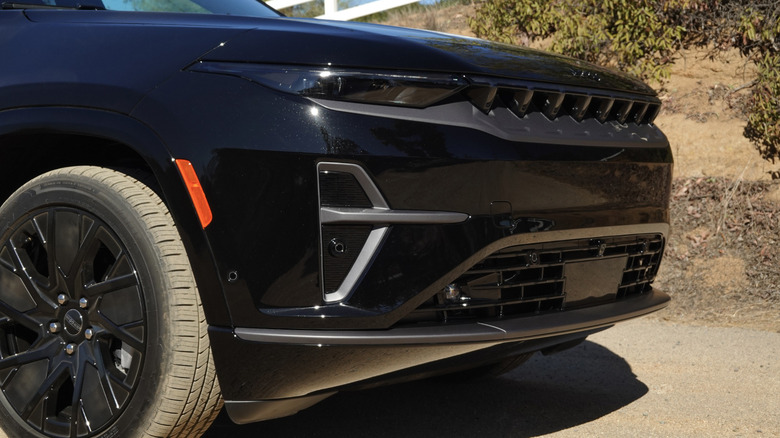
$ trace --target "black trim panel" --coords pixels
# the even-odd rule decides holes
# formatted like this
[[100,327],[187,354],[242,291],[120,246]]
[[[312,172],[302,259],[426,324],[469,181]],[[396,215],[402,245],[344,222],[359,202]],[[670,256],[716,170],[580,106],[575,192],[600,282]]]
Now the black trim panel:
[[504,140],[530,143],[587,146],[592,147],[645,148],[665,148],[668,144],[666,137],[656,125],[622,124],[616,121],[600,122],[595,119],[589,119],[578,121],[568,116],[558,118],[551,120],[541,113],[530,113],[519,119],[509,108],[499,107],[493,108],[487,116],[469,102],[457,102],[438,105],[423,109],[386,106],[310,98],[311,101],[325,108],[335,111],[392,119],[468,128],[480,131]]
[[458,325],[442,325],[430,327],[407,327],[377,331],[352,331],[298,330],[235,328],[235,333],[240,339],[253,342],[286,344],[323,345],[388,345],[441,344],[519,341],[577,332],[605,326],[660,310],[668,305],[670,298],[667,294],[654,290],[638,297],[587,308],[507,320],[473,323]]

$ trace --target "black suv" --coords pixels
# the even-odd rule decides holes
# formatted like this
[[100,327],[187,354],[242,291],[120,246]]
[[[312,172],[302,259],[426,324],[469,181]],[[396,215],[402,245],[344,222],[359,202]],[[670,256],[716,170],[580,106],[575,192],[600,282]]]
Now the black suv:
[[666,137],[653,123],[661,105],[653,90],[633,78],[564,57],[479,40],[384,26],[286,18],[255,0],[32,0],[2,3],[0,18],[0,343],[0,424],[10,436],[85,437],[200,436],[223,406],[238,424],[289,415],[343,390],[445,374],[491,374],[516,366],[536,351],[557,351],[617,322],[661,309],[670,298],[652,287],[668,232],[672,158]]

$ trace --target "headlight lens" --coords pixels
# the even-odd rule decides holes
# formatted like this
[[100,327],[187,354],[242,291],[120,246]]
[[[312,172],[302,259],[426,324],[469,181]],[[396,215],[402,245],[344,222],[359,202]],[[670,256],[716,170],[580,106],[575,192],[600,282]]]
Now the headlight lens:
[[319,68],[270,65],[209,62],[202,62],[193,66],[190,70],[238,76],[277,90],[312,98],[423,108],[444,100],[465,88],[468,84],[463,76],[444,74],[438,74]]

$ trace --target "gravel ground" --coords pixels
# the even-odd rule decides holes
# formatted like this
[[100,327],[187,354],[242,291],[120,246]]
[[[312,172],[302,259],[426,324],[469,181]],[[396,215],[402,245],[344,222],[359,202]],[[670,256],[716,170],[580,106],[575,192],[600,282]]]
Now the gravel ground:
[[292,417],[244,426],[235,426],[223,417],[211,428],[206,437],[360,437],[524,437],[539,436],[574,437],[780,437],[780,333],[734,328],[681,325],[658,320],[641,319],[622,324],[593,336],[576,348],[553,356],[537,356],[508,375],[475,383],[448,384],[426,381],[393,386],[369,391],[339,394]]
[[536,355],[529,362],[505,376],[471,383],[453,384],[424,381],[359,392],[338,394],[292,417],[242,426],[233,425],[223,415],[206,434],[206,438],[375,437],[532,437],[536,436],[569,437],[780,437],[780,333],[732,327],[713,327],[686,325],[648,318],[624,323],[593,336],[576,348],[551,356]]

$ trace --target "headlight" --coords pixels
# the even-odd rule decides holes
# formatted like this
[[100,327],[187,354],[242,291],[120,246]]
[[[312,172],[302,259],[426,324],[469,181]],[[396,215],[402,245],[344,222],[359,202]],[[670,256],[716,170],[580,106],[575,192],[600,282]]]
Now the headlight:
[[340,69],[269,65],[210,62],[200,62],[190,69],[196,71],[238,76],[280,91],[318,99],[340,100],[364,103],[393,105],[418,108],[423,108],[444,100],[465,88],[469,84],[463,76],[444,74],[438,74]]

